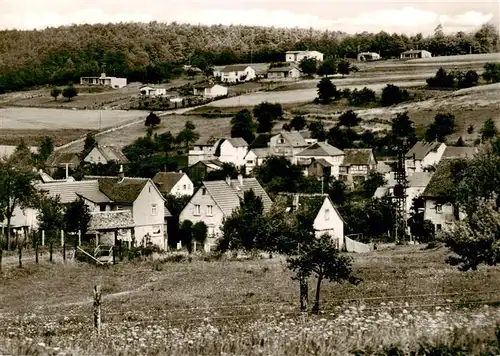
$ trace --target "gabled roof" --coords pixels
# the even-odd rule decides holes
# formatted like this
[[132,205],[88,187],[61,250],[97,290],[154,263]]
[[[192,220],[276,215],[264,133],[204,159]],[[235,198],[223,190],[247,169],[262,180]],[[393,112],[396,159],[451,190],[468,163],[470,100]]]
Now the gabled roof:
[[[426,187],[431,179],[431,178],[433,174],[429,172],[415,172],[408,176],[406,180],[407,180],[407,187]],[[394,187],[396,184],[395,173],[391,171],[386,187]]]
[[408,50],[401,53],[404,54],[414,54],[424,52],[429,52],[425,50]]
[[285,131],[283,131],[278,134],[273,136],[274,137],[281,135],[286,142],[288,142],[289,145],[293,147],[306,147],[309,145],[298,131],[289,131],[291,132]]
[[269,157],[271,154],[268,148],[252,148],[248,151],[247,156],[249,152],[253,152],[254,153],[256,157],[265,158],[265,157]]
[[337,148],[325,142],[317,142],[308,147],[299,153],[297,156],[307,156],[311,157],[318,156],[329,156],[327,157],[344,155],[344,152]]
[[387,173],[391,172],[392,168],[391,167],[388,163],[381,161],[382,162],[377,162],[377,169],[376,167],[377,172],[382,173]]
[[368,149],[362,148],[364,149],[344,149],[344,158],[342,166],[361,165],[370,165],[370,158],[372,154],[372,149]]
[[224,180],[216,181],[204,181],[203,185],[225,215],[231,215],[234,210],[239,207],[245,191],[252,189],[256,195],[262,198],[265,213],[271,209],[272,202],[266,192],[255,178],[243,178],[243,185],[240,185],[239,180],[231,180],[230,184]]
[[103,155],[103,157],[108,161],[113,161],[119,164],[126,164],[130,162],[127,158],[118,147],[104,145],[106,146],[97,146],[93,148],[97,150]]
[[230,142],[233,147],[248,147],[248,143],[242,138],[241,137],[238,137],[234,138],[228,138],[224,139],[229,142]]
[[46,165],[54,167],[72,163],[72,161],[77,162],[81,161],[80,160],[77,152],[68,152],[54,151],[49,157],[46,162]]
[[306,130],[300,130],[299,132],[302,137],[307,140],[308,139],[313,139],[312,136],[312,132],[310,130],[304,129]]
[[245,68],[251,67],[248,65],[240,64],[237,64],[233,65],[229,65],[223,68],[221,71],[226,73],[233,72],[245,71],[247,69]]
[[428,197],[432,197],[436,198],[443,197],[443,192],[452,191],[454,188],[454,178],[452,172],[452,166],[455,160],[449,159],[440,162],[437,166],[435,171],[421,196]]
[[169,193],[172,189],[181,179],[185,174],[186,173],[178,172],[158,172],[154,177],[153,179],[152,179],[154,183],[158,185],[158,189],[162,192],[167,193]]
[[426,157],[428,153],[432,151],[435,151],[443,144],[439,142],[432,142],[426,143],[428,142],[419,141],[407,152],[406,157],[407,158],[413,158],[413,155],[415,155],[415,159],[418,160],[422,160]]
[[322,166],[325,167],[332,167],[333,165],[324,159],[322,158],[318,158],[320,159],[313,159],[313,161],[309,164],[311,165],[315,162],[316,162]]
[[217,159],[212,159],[214,160],[202,160],[190,166],[191,167],[195,166],[196,165],[201,164],[213,169],[220,169],[224,163]]
[[271,135],[269,134],[257,134],[256,138],[253,140],[250,146],[252,149],[257,148],[267,148],[270,141]]
[[268,72],[288,72],[294,69],[300,71],[297,67],[293,66],[284,66],[282,67],[274,67],[269,69]]
[[222,139],[213,137],[208,137],[204,136],[206,137],[201,137],[192,145],[195,146],[214,146]]
[[[345,224],[345,221],[340,213],[338,209],[331,199],[327,194],[298,194],[298,208],[295,212],[299,211],[303,209],[310,209],[314,216],[317,216],[319,212],[325,201],[325,200],[329,200],[329,201],[340,218]],[[287,208],[293,207],[294,196],[290,194],[283,195],[279,193],[277,200],[280,199],[281,202],[284,203]]]
[[114,202],[119,203],[132,204],[137,198],[150,179],[144,178],[132,178],[126,177],[122,178],[118,177],[92,177],[97,179],[99,183],[99,189]]
[[478,151],[479,150],[475,147],[463,147],[447,146],[443,154],[442,159],[446,159],[467,158],[473,158],[474,156]]
[[87,199],[95,203],[105,203],[110,202],[110,199],[99,190],[99,184],[97,180],[86,180],[82,181],[69,181],[59,182],[41,183],[35,186],[40,190],[45,191],[52,197],[59,196],[62,204],[70,203],[76,200],[80,197]]
[[92,212],[89,227],[89,233],[106,230],[120,229],[131,228],[135,227],[135,225],[132,214],[132,211],[128,210],[121,210],[117,211]]

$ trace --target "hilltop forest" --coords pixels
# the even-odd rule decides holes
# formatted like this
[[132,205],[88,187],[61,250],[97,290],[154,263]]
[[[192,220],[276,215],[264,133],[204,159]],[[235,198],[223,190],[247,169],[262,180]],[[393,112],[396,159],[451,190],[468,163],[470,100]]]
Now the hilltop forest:
[[358,51],[375,51],[385,58],[397,57],[404,50],[417,48],[429,50],[434,55],[449,55],[475,53],[485,53],[498,51],[499,41],[499,31],[492,25],[486,24],[474,33],[460,32],[447,36],[439,26],[432,36],[425,37],[420,34],[412,36],[382,32],[375,34],[365,32],[353,35],[337,31],[321,31],[312,29],[236,26],[204,26],[173,23],[169,24],[152,22],[87,25],[78,25],[29,31],[9,30],[0,31],[0,93],[40,85],[59,85],[78,81],[80,76],[97,75],[103,71],[110,75],[127,77],[130,81],[153,82],[165,81],[179,74],[181,64],[190,63],[203,69],[211,66],[238,63],[284,61],[284,51],[312,49],[323,52],[326,57],[342,57],[355,58]]

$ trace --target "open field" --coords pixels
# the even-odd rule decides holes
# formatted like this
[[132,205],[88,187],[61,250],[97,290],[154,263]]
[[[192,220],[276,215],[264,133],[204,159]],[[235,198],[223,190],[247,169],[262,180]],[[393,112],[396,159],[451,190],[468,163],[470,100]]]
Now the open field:
[[[298,283],[292,280],[282,258],[239,261],[226,260],[206,262],[195,256],[192,262],[162,262],[160,255],[156,261],[128,262],[102,269],[84,263],[48,264],[46,254],[42,256],[40,265],[34,265],[32,255],[25,253],[24,269],[14,267],[17,256],[5,257],[0,287],[0,350],[16,354],[32,354],[36,350],[42,353],[71,350],[73,354],[154,354],[187,355],[241,354],[290,355],[323,354],[346,355],[349,351],[400,345],[408,350],[417,347],[419,342],[457,342],[457,335],[477,332],[479,346],[486,347],[480,340],[487,337],[500,319],[500,311],[495,307],[475,309],[482,303],[498,301],[500,282],[499,268],[483,267],[474,272],[463,273],[443,263],[448,253],[443,249],[422,250],[421,246],[401,246],[354,256],[354,274],[364,280],[358,285],[324,283],[321,295],[323,313],[318,317],[298,314]],[[103,286],[103,334],[100,340],[92,334],[92,289],[97,283]],[[310,279],[310,302],[313,297],[315,281]]]

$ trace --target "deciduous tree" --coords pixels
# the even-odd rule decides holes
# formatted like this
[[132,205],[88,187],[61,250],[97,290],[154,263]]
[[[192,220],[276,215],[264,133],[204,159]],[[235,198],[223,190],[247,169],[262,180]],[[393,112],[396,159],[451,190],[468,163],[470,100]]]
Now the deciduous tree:
[[53,100],[57,101],[57,99],[62,92],[60,88],[56,87],[53,87],[51,90],[50,95],[55,99]]
[[63,89],[62,93],[63,97],[67,98],[69,103],[70,100],[78,95],[78,92],[76,88],[71,85],[70,85]]
[[275,103],[264,102],[254,107],[253,113],[258,123],[257,132],[260,133],[266,133],[271,132],[272,128],[274,127],[275,121],[282,119],[283,115],[283,110],[281,104]]
[[318,95],[315,101],[321,104],[330,104],[334,100],[341,97],[341,93],[337,90],[336,86],[332,83],[330,79],[326,78],[322,78],[317,86],[318,90]]
[[243,109],[236,114],[236,116],[231,119],[231,137],[241,137],[249,144],[254,140],[255,136],[254,134],[255,130],[255,125],[253,121],[252,115],[248,109]]

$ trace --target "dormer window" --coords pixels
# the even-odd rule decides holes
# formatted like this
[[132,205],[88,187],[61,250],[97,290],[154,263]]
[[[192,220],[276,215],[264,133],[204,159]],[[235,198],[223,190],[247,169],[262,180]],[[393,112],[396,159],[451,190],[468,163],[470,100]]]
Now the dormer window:
[[283,144],[285,142],[283,138],[279,138],[278,141],[279,144]]

